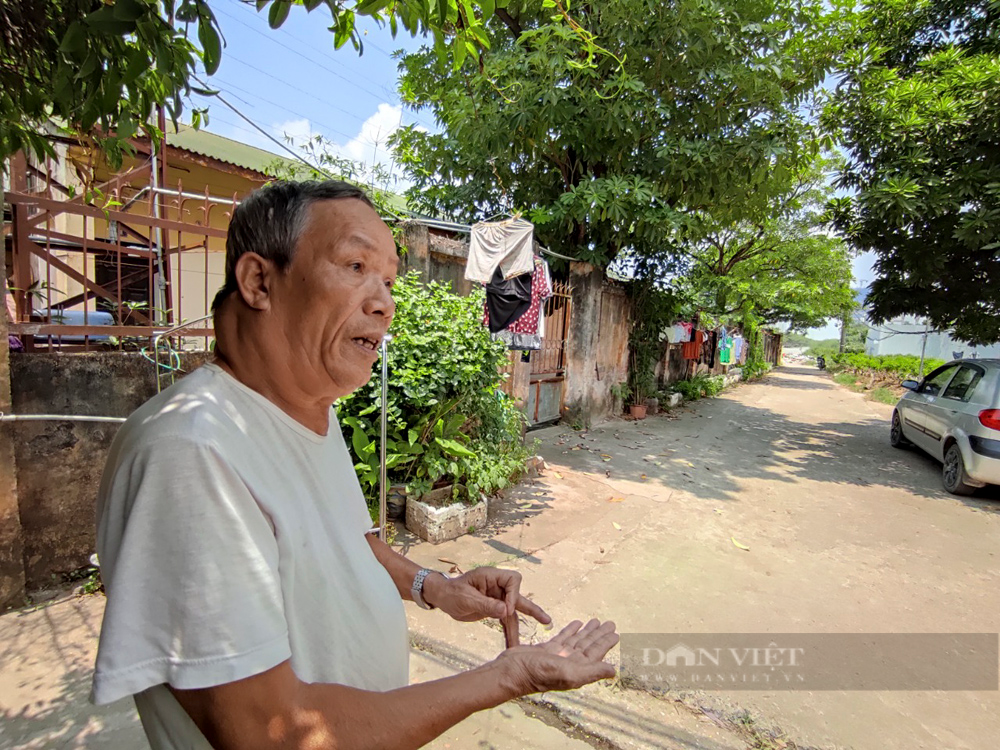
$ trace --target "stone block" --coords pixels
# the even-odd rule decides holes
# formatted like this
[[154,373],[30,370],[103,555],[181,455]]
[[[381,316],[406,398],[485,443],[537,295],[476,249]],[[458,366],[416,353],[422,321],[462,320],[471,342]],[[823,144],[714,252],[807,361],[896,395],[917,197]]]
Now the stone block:
[[487,523],[487,500],[485,496],[480,495],[480,501],[474,504],[450,501],[451,487],[444,499],[433,498],[430,493],[418,499],[408,498],[406,506],[406,527],[410,531],[426,541],[436,544],[456,538],[469,532],[470,528],[482,529]]
[[541,472],[547,468],[546,462],[544,460],[539,454],[528,458],[525,464],[525,473],[528,478],[535,478],[541,476]]

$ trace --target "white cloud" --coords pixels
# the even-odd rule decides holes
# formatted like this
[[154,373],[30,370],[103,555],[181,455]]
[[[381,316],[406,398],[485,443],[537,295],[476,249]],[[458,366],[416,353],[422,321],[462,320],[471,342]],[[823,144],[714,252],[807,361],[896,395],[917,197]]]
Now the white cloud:
[[353,161],[362,166],[362,172],[369,170],[376,164],[398,176],[398,171],[392,163],[392,154],[388,143],[389,137],[400,127],[402,110],[400,106],[381,103],[374,114],[366,119],[356,135],[349,139],[319,130],[307,119],[291,120],[275,124],[271,128],[277,138],[284,143],[290,137],[298,147],[321,134],[328,140],[326,147],[331,155]]
[[[406,181],[401,179],[402,171],[392,163],[392,154],[388,144],[389,137],[401,126],[402,107],[383,102],[379,104],[375,112],[364,121],[356,134],[352,137],[326,131],[307,118],[292,119],[261,126],[276,140],[308,158],[302,146],[321,134],[327,142],[324,147],[334,156],[351,160],[363,166],[360,172],[366,173],[376,164],[391,172],[396,181],[387,186],[390,190],[401,190],[408,186]],[[287,151],[261,133],[253,131],[249,126],[237,129],[223,125],[219,133],[235,140],[284,156],[288,155]]]
[[271,129],[276,136],[281,142],[286,143],[289,138],[296,144],[301,144],[312,139],[316,135],[308,119],[298,119],[284,122],[273,125]]

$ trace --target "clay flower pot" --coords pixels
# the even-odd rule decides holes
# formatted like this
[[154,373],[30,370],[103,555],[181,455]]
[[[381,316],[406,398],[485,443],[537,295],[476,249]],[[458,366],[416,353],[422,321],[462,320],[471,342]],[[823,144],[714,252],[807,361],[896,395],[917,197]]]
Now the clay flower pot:
[[647,412],[647,406],[644,404],[640,405],[630,405],[630,413],[633,418],[638,419],[645,419]]

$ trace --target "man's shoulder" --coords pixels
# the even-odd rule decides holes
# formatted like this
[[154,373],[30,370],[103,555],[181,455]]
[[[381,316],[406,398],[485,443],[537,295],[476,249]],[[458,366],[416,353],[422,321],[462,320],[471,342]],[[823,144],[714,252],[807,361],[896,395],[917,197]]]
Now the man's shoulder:
[[223,371],[216,366],[205,364],[145,403],[127,419],[121,430],[120,437],[135,445],[175,440],[192,443],[213,444],[236,433],[245,434],[246,407],[237,403],[239,395],[227,382]]

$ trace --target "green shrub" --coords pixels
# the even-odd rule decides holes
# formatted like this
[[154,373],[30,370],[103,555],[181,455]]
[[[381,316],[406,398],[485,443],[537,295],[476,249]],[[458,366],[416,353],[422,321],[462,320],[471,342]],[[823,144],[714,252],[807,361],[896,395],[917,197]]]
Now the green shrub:
[[[528,452],[523,443],[524,416],[499,388],[503,380],[498,370],[508,363],[506,345],[493,339],[482,324],[483,292],[463,297],[454,294],[448,285],[437,283],[424,284],[415,272],[399,279],[393,293],[397,308],[392,330],[394,338],[388,348],[388,411],[387,470],[390,483],[407,485],[409,494],[420,495],[441,481],[465,485],[472,497],[504,488],[522,471]],[[379,423],[380,381],[377,368],[368,384],[338,402],[338,416],[355,461],[355,468],[370,504],[375,500],[379,478]]]
[[674,391],[681,394],[685,400],[692,401],[700,399],[702,395],[702,390],[700,382],[696,379],[679,381],[671,385]]
[[714,397],[723,391],[725,384],[725,380],[723,376],[722,375],[705,378],[702,386],[704,396],[709,397]]
[[679,381],[671,385],[674,391],[681,394],[686,400],[693,401],[705,397],[713,397],[721,393],[725,386],[724,376],[711,376],[699,375],[689,380]]
[[[831,362],[859,374],[878,374],[894,376],[900,380],[916,377],[919,370],[920,359],[916,356],[910,355],[883,355],[879,356],[851,353],[838,354],[831,355]],[[924,370],[925,374],[944,364],[944,360],[930,359],[924,359]]]
[[772,370],[772,364],[762,361],[757,361],[751,362],[749,361],[741,366],[742,377],[743,381],[749,381],[758,379]]

